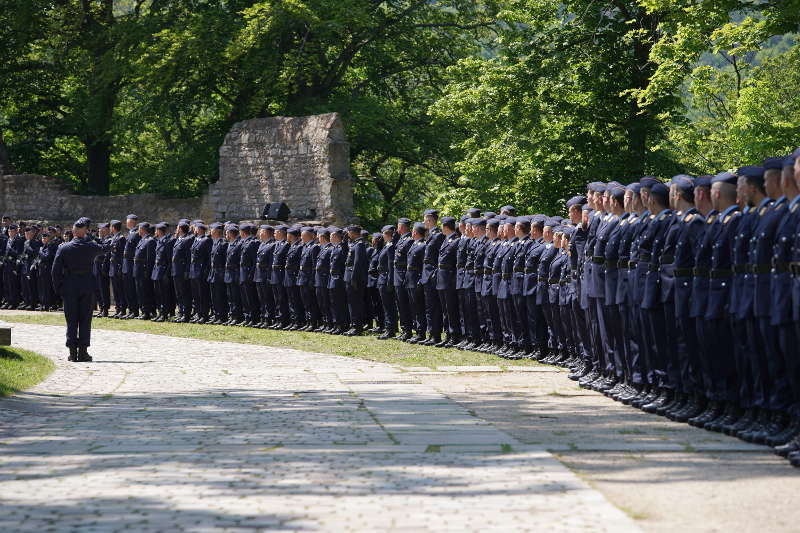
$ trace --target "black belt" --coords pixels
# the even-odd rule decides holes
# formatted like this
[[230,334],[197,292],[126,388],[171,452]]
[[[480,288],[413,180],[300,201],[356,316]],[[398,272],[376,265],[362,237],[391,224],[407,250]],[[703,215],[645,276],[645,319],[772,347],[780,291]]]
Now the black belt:
[[268,263],[257,263],[257,266],[262,269],[270,268],[272,266]]
[[438,268],[446,271],[450,271],[455,270],[455,267],[451,265],[443,264],[438,264]]
[[420,271],[420,268],[414,266],[410,266],[405,270],[410,271]]
[[86,274],[90,274],[93,272],[90,270],[69,270],[68,269],[67,274],[74,274],[81,275]]
[[798,277],[800,277],[800,262],[793,262],[789,264],[790,270],[793,276]]
[[491,275],[493,273],[493,269],[491,268],[486,268],[483,270],[483,274],[487,275]]
[[388,273],[388,269],[379,268],[378,271],[378,273],[384,273],[382,274]]
[[660,262],[662,265],[665,264],[670,264],[674,263],[675,259],[674,255],[662,255]]
[[436,262],[428,261],[424,261],[423,264],[427,265],[436,266],[437,264]]
[[145,263],[148,261],[139,259],[134,259],[134,263],[141,264],[141,263]]
[[653,263],[648,263],[647,268],[649,272],[658,272],[660,269],[660,265]]
[[642,262],[650,262],[651,258],[651,254],[649,253],[641,253],[639,256],[639,261]]
[[747,272],[747,265],[733,265],[732,269],[734,273],[739,274]]
[[538,267],[527,268],[527,266],[524,270],[524,273],[527,274],[534,274],[538,272]]
[[596,263],[597,264],[603,264],[607,261],[606,260],[604,256],[592,256],[591,258],[592,262]]
[[286,272],[287,271],[296,272],[300,270],[299,268],[289,267],[285,267]]
[[777,273],[783,273],[790,272],[791,270],[791,264],[787,262],[776,262],[774,263],[773,264],[773,270]]
[[482,268],[477,268],[479,269],[475,269],[475,274],[478,275],[483,275],[484,272]]
[[305,273],[309,273],[313,272],[313,269],[309,267],[303,267],[305,268],[301,268],[300,270]]
[[628,268],[631,269],[635,269],[637,266],[638,262],[636,261],[629,261],[628,264]]
[[674,272],[674,276],[677,277],[688,277],[692,276],[693,272],[693,268],[676,268]]
[[166,266],[170,264],[167,262],[156,262],[156,265],[161,266]]
[[772,267],[768,264],[748,264],[746,267],[746,271],[750,273],[757,274],[763,274],[770,273]]
[[692,272],[694,276],[703,277],[708,276],[709,274],[709,269],[704,267],[694,267]]
[[565,280],[563,279],[558,281],[559,285],[566,285],[569,281],[570,280]]
[[560,278],[548,278],[547,281],[550,284],[557,284],[560,282]]
[[713,279],[726,278],[731,276],[733,272],[731,269],[712,269],[708,274],[709,278]]
[[510,273],[503,273],[502,275],[502,279],[507,280],[512,278],[512,274]]
[[513,269],[514,274],[515,273],[525,273],[526,269],[525,268],[521,268],[517,267]]
[[285,267],[281,265],[274,265],[273,263],[272,268],[272,270],[283,270]]
[[617,266],[619,268],[628,268],[630,263],[627,259],[620,259],[619,261],[618,259]]

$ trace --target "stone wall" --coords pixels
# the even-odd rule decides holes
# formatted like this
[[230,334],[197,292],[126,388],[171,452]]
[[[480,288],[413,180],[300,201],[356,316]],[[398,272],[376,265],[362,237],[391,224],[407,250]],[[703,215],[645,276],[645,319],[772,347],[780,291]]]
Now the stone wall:
[[327,223],[343,224],[353,217],[352,198],[353,194],[350,174],[349,147],[339,115],[332,113],[307,117],[275,117],[249,120],[236,123],[227,135],[220,151],[220,180],[209,188],[210,202],[223,218],[236,219],[251,219],[260,217],[266,203],[282,201],[290,207],[292,219],[320,219]]
[[353,219],[353,197],[349,158],[349,148],[338,113],[304,117],[276,117],[243,121],[234,125],[220,150],[220,177],[201,198],[171,199],[152,194],[112,196],[87,196],[72,194],[64,181],[44,176],[27,174],[0,176],[0,213],[21,220],[35,220],[69,224],[79,216],[87,216],[96,221],[122,218],[131,213],[136,213],[140,220],[174,222],[181,218],[201,218],[205,220],[259,220],[266,203],[284,201],[291,209],[291,220],[318,220],[326,224],[345,224]]

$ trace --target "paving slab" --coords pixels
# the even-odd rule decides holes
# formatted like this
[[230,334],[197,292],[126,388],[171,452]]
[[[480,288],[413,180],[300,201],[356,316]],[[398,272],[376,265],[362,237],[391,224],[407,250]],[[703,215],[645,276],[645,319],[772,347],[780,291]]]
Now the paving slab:
[[453,372],[501,372],[504,370],[498,366],[488,366],[441,366],[437,367],[440,371]]
[[431,385],[408,382],[409,373],[392,366],[294,350],[109,331],[93,331],[93,364],[72,364],[65,362],[62,327],[15,325],[13,345],[37,351],[53,359],[58,367],[53,375],[35,388],[0,403],[0,530],[17,532],[66,531],[253,531],[277,529],[303,531],[638,531],[635,522],[565,467],[543,448],[526,444],[477,417]]

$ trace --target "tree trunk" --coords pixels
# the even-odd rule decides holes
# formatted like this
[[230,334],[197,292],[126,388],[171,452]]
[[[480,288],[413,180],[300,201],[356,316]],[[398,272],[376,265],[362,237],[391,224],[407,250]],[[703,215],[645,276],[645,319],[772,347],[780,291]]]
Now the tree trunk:
[[4,142],[2,132],[0,132],[0,175],[11,174],[15,173],[14,167],[11,165],[10,160],[8,154],[7,148]]
[[106,195],[109,194],[111,145],[110,141],[86,141],[87,158],[88,192],[92,194]]

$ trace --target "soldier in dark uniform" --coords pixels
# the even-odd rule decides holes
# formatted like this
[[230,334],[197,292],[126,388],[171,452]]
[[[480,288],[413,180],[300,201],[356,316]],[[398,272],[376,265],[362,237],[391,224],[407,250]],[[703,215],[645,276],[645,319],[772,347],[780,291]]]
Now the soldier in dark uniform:
[[241,253],[240,264],[239,287],[241,296],[245,326],[252,327],[256,327],[261,322],[260,307],[257,290],[254,279],[258,248],[261,242],[255,237],[256,231],[255,226],[250,224],[243,224],[240,226],[241,242]]
[[225,227],[228,244],[226,255],[224,278],[229,310],[229,320],[225,325],[235,325],[239,326],[244,324],[244,318],[242,310],[241,293],[239,286],[241,251],[241,242],[238,225],[230,224]]
[[172,250],[171,267],[171,274],[178,311],[174,322],[190,322],[192,314],[192,298],[191,285],[189,279],[189,271],[191,259],[191,249],[195,238],[190,232],[190,225],[187,220],[183,219],[177,225],[175,238]]
[[111,231],[111,237],[109,255],[109,275],[115,306],[115,312],[112,318],[121,318],[127,314],[127,304],[123,274],[123,265],[126,242],[126,236],[122,229],[121,221],[117,220],[111,220],[109,224]]
[[517,218],[511,217],[504,218],[499,228],[499,236],[502,240],[500,247],[495,257],[493,269],[493,283],[496,287],[496,293],[502,339],[502,345],[496,353],[499,357],[508,358],[516,351],[513,345],[513,328],[511,324],[514,313],[512,296],[510,290],[513,275],[514,249],[518,239],[513,233]]
[[427,320],[425,302],[424,287],[420,282],[424,261],[426,244],[425,239],[427,230],[424,224],[415,222],[412,232],[413,244],[409,247],[406,255],[407,259],[405,274],[404,287],[408,296],[409,304],[414,320],[414,328],[416,332],[416,336],[406,339],[406,342],[414,344],[426,342]]
[[128,308],[128,314],[121,317],[129,319],[138,317],[139,311],[139,299],[136,288],[136,282],[133,274],[134,258],[136,249],[141,238],[138,227],[138,217],[134,214],[129,214],[126,219],[126,225],[128,232],[125,241],[122,270],[126,301]]
[[438,255],[435,285],[440,303],[440,307],[447,315],[447,329],[446,338],[438,343],[438,347],[453,346],[460,343],[463,335],[459,310],[458,294],[456,288],[458,246],[460,241],[460,236],[456,229],[456,220],[452,217],[443,217],[441,230],[444,237],[440,246]]
[[422,344],[430,346],[440,343],[443,326],[443,313],[436,286],[436,274],[438,263],[439,250],[445,238],[438,226],[439,211],[434,209],[429,209],[424,212],[424,222],[428,235],[426,239],[425,254],[420,282],[424,289],[426,322],[428,327],[428,337]]
[[290,314],[289,325],[283,329],[294,330],[301,329],[305,324],[305,311],[299,287],[297,285],[303,248],[301,238],[301,228],[297,226],[292,226],[286,231],[287,239],[285,262],[285,273],[283,283],[286,292]]
[[368,273],[368,260],[366,243],[362,235],[362,227],[355,225],[346,227],[350,242],[345,263],[344,280],[351,328],[344,333],[347,337],[360,335],[364,329],[366,316],[364,295],[366,288]]
[[334,334],[343,334],[348,330],[349,322],[346,289],[344,279],[346,261],[348,253],[348,246],[344,239],[344,231],[332,225],[330,228],[331,240],[330,265],[328,285],[331,308],[335,326],[328,332]]
[[162,222],[155,225],[155,236],[156,244],[154,252],[154,264],[150,278],[153,283],[157,314],[152,320],[156,322],[165,322],[174,312],[174,302],[173,298],[174,290],[170,273],[174,240],[168,231],[168,223]]
[[155,314],[155,301],[153,283],[151,278],[152,272],[155,262],[155,255],[156,241],[153,235],[156,229],[147,222],[143,222],[138,224],[140,239],[135,251],[133,263],[133,274],[136,281],[136,289],[142,314],[136,318],[144,320],[149,320],[153,318]]
[[56,309],[57,305],[52,284],[52,266],[56,252],[61,241],[57,233],[55,228],[51,226],[46,229],[42,234],[42,246],[39,251],[37,268],[38,274],[38,290],[40,306],[39,309],[43,311],[48,311]]
[[299,271],[296,283],[298,287],[305,313],[304,319],[306,323],[302,330],[311,331],[318,329],[321,323],[321,315],[315,292],[315,270],[320,247],[313,227],[302,227],[301,232],[302,248],[299,267]]
[[3,286],[5,293],[5,304],[2,308],[9,309],[16,309],[19,305],[21,296],[20,287],[21,259],[24,249],[25,239],[19,233],[19,226],[13,223],[8,226],[8,239],[6,243],[4,258],[4,271],[3,269],[4,281]]
[[190,256],[189,279],[191,288],[193,305],[196,315],[190,322],[197,323],[205,323],[210,320],[211,304],[211,294],[208,279],[210,268],[211,253],[213,241],[207,234],[208,228],[204,222],[200,221],[194,227],[195,237],[190,250]]
[[13,221],[10,216],[3,216],[0,225],[0,235],[8,237],[9,227]]
[[414,314],[410,304],[408,293],[405,287],[405,281],[408,251],[414,243],[410,230],[411,221],[407,218],[399,218],[397,225],[397,233],[399,237],[394,247],[393,270],[392,281],[394,288],[395,299],[399,316],[399,329],[398,340],[406,341],[413,337]]
[[487,239],[485,247],[481,288],[481,296],[483,303],[484,319],[486,323],[485,342],[480,351],[487,353],[496,353],[502,346],[502,331],[500,323],[500,317],[494,285],[494,266],[496,257],[502,243],[499,237],[500,219],[493,218],[488,220],[486,225]]
[[479,216],[470,219],[469,224],[472,228],[472,234],[465,281],[465,287],[469,293],[467,298],[471,313],[467,315],[470,320],[470,336],[469,341],[465,348],[472,350],[480,350],[484,344],[487,329],[485,320],[486,312],[481,295],[483,275],[483,266],[485,255],[487,238],[485,231],[487,220]]
[[291,318],[289,307],[288,293],[284,285],[286,261],[290,245],[287,241],[287,236],[288,226],[284,225],[280,225],[275,228],[275,233],[276,241],[273,250],[273,258],[271,268],[271,273],[270,284],[273,290],[275,306],[275,318],[272,329],[282,329],[290,326]]
[[213,308],[214,318],[211,322],[213,324],[223,324],[227,322],[229,317],[225,279],[225,267],[227,254],[228,242],[224,235],[225,228],[222,224],[216,223],[211,225],[211,238],[213,241],[210,258],[208,275],[207,280],[210,286],[211,294],[211,303]]
[[329,290],[328,286],[330,275],[330,265],[331,253],[333,246],[330,241],[331,230],[327,228],[318,228],[317,233],[319,248],[314,269],[314,289],[318,307],[320,311],[321,325],[313,331],[322,332],[327,332],[335,327],[335,322],[332,310]]
[[383,246],[376,256],[378,275],[376,282],[376,287],[379,292],[383,313],[382,335],[378,336],[378,340],[386,340],[394,337],[397,332],[397,309],[394,280],[395,245],[394,241],[395,233],[393,226],[387,225],[382,228]]
[[260,241],[256,255],[256,265],[253,279],[256,286],[260,308],[261,323],[259,327],[264,328],[270,327],[275,322],[275,307],[274,292],[270,283],[275,242],[274,235],[274,228],[270,225],[260,225],[258,236]]
[[104,252],[96,256],[93,266],[93,271],[96,281],[97,304],[99,308],[98,312],[93,316],[98,317],[109,317],[108,313],[111,305],[111,294],[109,273],[110,265],[110,224],[101,222],[98,226],[98,232],[95,241],[103,247]]
[[[384,330],[383,317],[383,311],[380,299],[380,293],[377,288],[377,280],[379,275],[378,264],[378,255],[384,244],[383,236],[379,233],[373,233],[369,244],[366,248],[368,261],[367,278],[365,293],[365,307],[368,325],[375,321],[375,327],[369,330],[371,333],[382,334]],[[369,234],[367,233],[365,240],[370,238]]]
[[89,362],[93,360],[86,350],[90,344],[91,324],[95,284],[92,272],[92,265],[96,256],[104,252],[102,246],[87,237],[90,221],[84,217],[75,222],[73,228],[74,238],[57,249],[52,268],[52,278],[55,291],[64,298],[64,312],[67,325],[66,332],[66,345],[70,352],[68,360],[74,362]]
[[25,228],[25,240],[21,257],[21,266],[20,270],[21,290],[24,304],[19,308],[30,310],[35,310],[38,303],[38,283],[37,279],[38,273],[36,267],[36,260],[42,244],[38,237],[39,227],[35,225]]

